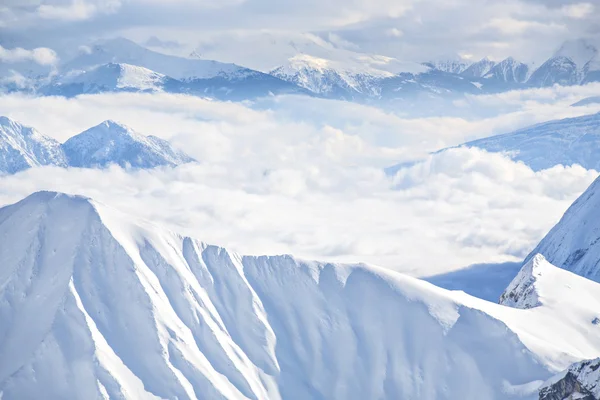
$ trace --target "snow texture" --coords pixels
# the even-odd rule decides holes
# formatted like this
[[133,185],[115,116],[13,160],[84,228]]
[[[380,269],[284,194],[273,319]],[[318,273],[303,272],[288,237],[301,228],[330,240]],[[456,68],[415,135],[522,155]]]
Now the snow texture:
[[[533,398],[540,384],[575,361],[600,356],[600,337],[586,315],[569,314],[551,304],[528,310],[515,309],[477,299],[460,292],[451,292],[408,276],[363,265],[339,265],[305,261],[288,256],[242,256],[128,217],[86,198],[51,192],[37,192],[15,204],[0,209],[0,243],[11,243],[0,247],[0,361],[0,391],[4,400],[31,398],[57,399],[138,398],[361,399],[498,399]],[[592,294],[576,291],[577,295],[599,296],[596,283]]]

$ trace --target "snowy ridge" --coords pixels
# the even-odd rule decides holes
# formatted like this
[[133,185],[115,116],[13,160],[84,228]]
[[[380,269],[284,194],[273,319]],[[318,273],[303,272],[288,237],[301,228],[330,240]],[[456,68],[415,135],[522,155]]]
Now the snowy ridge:
[[86,70],[74,70],[59,78],[40,90],[46,94],[67,94],[65,95],[96,93],[111,91],[115,92],[122,91],[142,91],[159,92],[164,90],[164,85],[169,78],[163,75],[142,67],[126,64],[109,63],[103,65],[92,67]]
[[522,309],[530,309],[538,307],[546,307],[555,311],[559,315],[563,315],[566,321],[575,319],[588,322],[588,328],[594,328],[596,319],[600,321],[600,294],[596,293],[600,286],[595,282],[552,265],[540,254],[536,254],[525,263],[520,271],[501,296],[499,303],[510,307]]
[[437,60],[425,62],[424,65],[439,71],[455,74],[460,74],[466,70],[473,62],[464,59],[457,55],[453,55],[449,57],[441,57]]
[[62,146],[70,166],[89,168],[105,167],[110,164],[117,164],[122,167],[145,168],[151,168],[162,165],[174,166],[194,161],[193,159],[181,152],[175,150],[164,140],[151,136],[144,136],[121,124],[108,120],[67,140]]
[[559,164],[567,166],[577,164],[587,169],[594,169],[600,172],[600,113],[546,122],[521,129],[513,132],[481,139],[465,143],[460,146],[480,148],[490,152],[500,152],[505,153],[515,160],[523,162],[536,171],[549,168]]
[[580,39],[572,41],[567,41],[559,48],[555,54],[538,68],[532,75],[528,82],[531,86],[550,86],[554,84],[567,85],[575,85],[600,80],[600,53],[595,45],[584,39]]
[[542,254],[546,259],[554,265],[595,281],[600,281],[600,226],[597,212],[600,208],[600,180],[596,179],[592,185],[577,199],[560,220],[544,238],[527,258],[528,260],[538,253]]
[[[502,153],[516,161],[521,161],[535,171],[551,168],[557,165],[570,166],[577,164],[585,168],[600,171],[600,113],[572,118],[568,118],[541,123],[512,132],[475,140],[454,147],[441,149],[432,154],[444,152],[457,147],[476,147],[492,153]],[[395,175],[400,169],[408,167],[420,162],[419,160],[410,162],[393,165],[385,169],[387,175]]]
[[0,117],[0,173],[12,174],[35,166],[51,165],[59,167],[71,167],[92,168],[105,167],[111,164],[116,164],[122,167],[145,168],[153,168],[159,166],[175,166],[190,162],[196,161],[184,153],[175,149],[165,140],[152,136],[145,136],[135,132],[129,128],[113,121],[106,121],[71,138],[63,144],[41,134],[32,128],[26,127],[6,117]]
[[289,60],[288,64],[279,67],[270,72],[271,75],[292,83],[318,94],[327,94],[339,90],[344,90],[355,91],[360,93],[373,91],[372,85],[377,78],[394,76],[390,72],[374,70],[369,73],[341,69],[337,69],[330,61],[306,55],[298,55]]
[[499,303],[510,307],[526,309],[536,307],[542,304],[539,298],[538,288],[536,282],[542,273],[542,269],[546,268],[547,261],[542,256],[538,254],[525,264],[501,296]]
[[31,167],[46,165],[66,166],[66,161],[59,143],[53,139],[43,135],[31,127],[26,127],[6,117],[0,116],[0,173],[6,173],[10,174],[18,172]]
[[529,78],[529,67],[525,64],[516,60],[510,57],[494,65],[483,77],[486,79],[493,79],[508,83],[523,83]]
[[477,78],[481,78],[488,74],[491,70],[496,64],[495,62],[486,57],[479,61],[472,64],[460,74],[467,77]]
[[574,361],[600,356],[600,337],[586,333],[575,316],[567,322],[546,306],[524,311],[486,302],[459,292],[450,292],[411,277],[362,265],[339,265],[302,261],[289,256],[246,257],[168,231],[143,221],[133,221],[116,211],[83,197],[40,191],[15,204],[0,209],[0,239],[10,238],[11,246],[0,247],[0,359],[9,361],[0,364],[0,390],[5,398],[85,399],[94,398],[231,398],[274,399],[334,398],[505,399],[533,395],[539,384]]

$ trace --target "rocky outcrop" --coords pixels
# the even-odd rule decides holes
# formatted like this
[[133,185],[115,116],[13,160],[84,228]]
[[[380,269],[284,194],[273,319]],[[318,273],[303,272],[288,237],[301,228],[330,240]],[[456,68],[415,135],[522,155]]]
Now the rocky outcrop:
[[565,371],[554,377],[543,385],[539,392],[539,400],[600,400],[600,358],[597,359],[579,362],[572,365]]

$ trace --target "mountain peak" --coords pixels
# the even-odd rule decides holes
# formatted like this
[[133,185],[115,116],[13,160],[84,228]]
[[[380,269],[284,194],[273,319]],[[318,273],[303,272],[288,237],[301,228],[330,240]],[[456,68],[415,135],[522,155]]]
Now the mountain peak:
[[541,254],[537,254],[526,263],[525,263],[515,278],[511,282],[500,298],[499,303],[503,305],[509,306],[514,308],[527,309],[536,307],[542,304],[539,297],[538,289],[536,285],[537,280],[542,274],[545,269],[549,268],[550,265]]
[[111,120],[107,120],[67,140],[62,146],[70,165],[76,167],[92,168],[97,167],[105,167],[111,164],[117,164],[122,167],[145,168],[153,168],[159,166],[175,166],[194,161],[191,157],[173,148],[167,141],[151,136],[145,136],[118,122]]
[[[577,357],[597,354],[600,346],[596,336],[577,337],[577,331],[562,320],[565,314],[545,313],[540,310],[505,312],[500,307],[396,273],[362,265],[346,265],[301,261],[289,256],[240,256],[150,224],[133,221],[116,211],[83,197],[40,191],[15,204],[0,209],[0,238],[10,238],[10,246],[0,246],[1,305],[0,357],[0,390],[6,398],[84,399],[95,398],[333,398],[356,399],[381,398],[457,399],[482,398],[506,398],[506,386],[549,379],[551,366],[567,367]],[[558,334],[547,327],[561,326]]]
[[576,64],[578,68],[582,68],[588,62],[594,58],[598,53],[597,47],[588,40],[583,38],[564,42],[554,55],[556,57],[565,57],[570,59]]

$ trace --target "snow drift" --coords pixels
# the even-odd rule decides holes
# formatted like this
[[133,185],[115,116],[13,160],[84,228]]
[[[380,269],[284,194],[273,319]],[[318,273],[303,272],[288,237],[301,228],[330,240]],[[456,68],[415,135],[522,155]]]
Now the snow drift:
[[574,361],[600,356],[600,336],[581,326],[589,321],[570,320],[568,324],[551,306],[522,310],[482,301],[460,292],[451,292],[410,277],[364,265],[338,265],[298,260],[290,256],[247,257],[165,230],[143,221],[133,222],[120,213],[86,198],[40,191],[15,204],[0,209],[0,325],[0,390],[4,399],[40,398],[51,399],[136,398],[363,399],[369,398],[472,399],[532,398],[541,383]]

